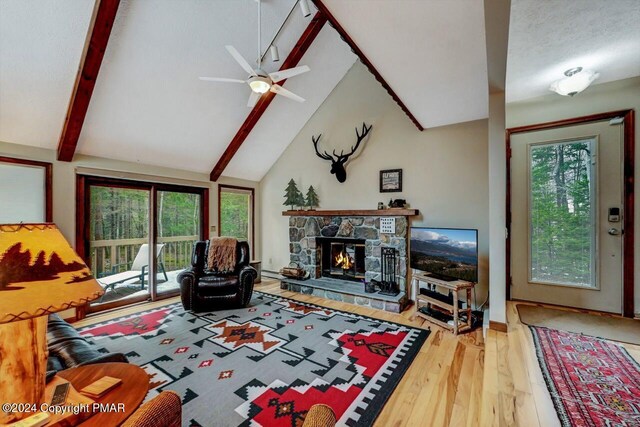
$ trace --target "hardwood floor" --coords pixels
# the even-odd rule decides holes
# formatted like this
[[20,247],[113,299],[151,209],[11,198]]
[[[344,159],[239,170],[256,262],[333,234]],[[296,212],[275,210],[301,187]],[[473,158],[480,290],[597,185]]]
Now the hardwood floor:
[[[412,319],[410,309],[399,315],[378,310],[282,290],[277,280],[263,279],[263,283],[256,286],[256,290],[321,305],[417,327],[430,328],[432,332],[382,411],[375,423],[376,427],[423,426],[445,427],[450,426],[493,426],[552,427],[560,425],[536,358],[532,339],[528,328],[519,321],[515,302],[507,303],[508,333],[489,330],[484,339],[481,329],[455,337],[450,333],[420,318]],[[82,326],[140,310],[138,306],[90,317],[74,325]],[[636,360],[640,360],[640,346],[624,344],[628,351]],[[166,300],[151,304],[156,305],[166,304]]]

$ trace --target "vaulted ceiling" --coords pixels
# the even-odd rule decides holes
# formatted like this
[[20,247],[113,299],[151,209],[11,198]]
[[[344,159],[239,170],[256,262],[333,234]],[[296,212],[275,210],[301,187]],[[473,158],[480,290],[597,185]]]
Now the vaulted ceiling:
[[462,0],[434,1],[414,0],[391,1],[379,0],[323,0],[326,5],[355,41],[423,127],[427,128],[486,118],[488,114],[487,68],[483,2]]
[[[246,106],[250,90],[248,86],[199,81],[199,75],[246,79],[246,74],[223,48],[229,43],[251,62],[257,55],[257,6],[254,0],[121,0],[77,147],[77,153],[210,173],[252,110]],[[277,96],[252,129],[222,175],[259,181],[355,62],[358,55],[373,70],[418,128],[428,128],[484,118],[488,115],[487,65],[483,1],[471,0],[326,0],[317,3],[331,15],[336,29],[326,24],[299,62],[311,66],[311,72],[286,80],[285,87],[307,99],[303,105]],[[1,0],[0,5],[0,141],[57,149],[94,7],[94,0]],[[546,93],[551,78],[582,58],[592,58],[576,65],[592,66],[602,73],[599,83],[640,74],[640,28],[637,24],[640,7],[638,0],[582,0],[578,3],[561,0],[512,0],[507,85],[507,98],[512,101]],[[262,0],[262,47],[263,51],[298,0]],[[276,41],[282,59],[287,57],[314,15],[304,18],[296,8]],[[262,67],[269,73],[280,67],[268,58]]]
[[[198,81],[198,76],[219,76],[245,79],[246,74],[226,51],[223,45],[232,44],[251,62],[257,57],[257,7],[254,1],[223,0],[215,1],[181,0],[123,1],[120,5],[77,148],[77,153],[209,173],[249,113],[247,102],[250,92],[249,86]],[[0,2],[0,140],[52,149],[57,147],[93,8],[93,0],[67,0],[52,2],[11,0]],[[332,28],[326,25],[300,63],[311,66],[311,72],[290,79],[284,86],[307,99],[303,104],[278,97],[227,169],[224,175],[256,180],[261,178],[357,59]],[[262,8],[263,50],[297,0],[264,1]],[[286,58],[311,19],[294,12],[276,42],[282,59]],[[267,55],[263,68],[268,72],[277,70],[280,63],[272,63]]]

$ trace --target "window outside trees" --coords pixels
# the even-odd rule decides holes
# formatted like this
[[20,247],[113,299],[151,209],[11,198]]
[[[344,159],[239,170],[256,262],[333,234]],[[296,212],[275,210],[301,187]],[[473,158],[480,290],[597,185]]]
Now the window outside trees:
[[247,240],[252,247],[253,239],[253,194],[254,189],[219,185],[219,207],[220,211],[219,220],[219,236],[234,237],[240,240]]
[[596,218],[595,214],[596,194],[595,139],[535,144],[530,146],[529,155],[530,168],[529,185],[530,215],[529,219],[530,241],[530,281],[539,283],[569,285],[585,287],[596,287],[595,261],[596,253]]

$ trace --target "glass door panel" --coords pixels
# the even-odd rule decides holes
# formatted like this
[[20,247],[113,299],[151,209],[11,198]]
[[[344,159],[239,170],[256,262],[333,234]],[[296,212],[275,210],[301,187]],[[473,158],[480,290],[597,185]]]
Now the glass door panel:
[[530,178],[530,211],[530,260],[530,282],[596,288],[596,197],[595,138],[586,140],[555,142],[530,145]]
[[173,293],[179,290],[178,273],[191,266],[191,259],[194,243],[200,239],[202,227],[202,205],[201,194],[169,191],[157,191],[157,238],[159,254],[157,268],[157,294]]
[[240,240],[247,240],[252,248],[253,237],[253,190],[249,188],[228,187],[219,185],[219,207],[220,211],[219,220],[219,236],[234,237]]
[[116,301],[128,302],[134,300],[148,299],[149,293],[149,235],[150,193],[148,189],[127,188],[98,185],[89,185],[89,209],[88,213],[89,239],[88,243],[90,263],[94,275],[105,290],[104,296],[94,302],[93,306],[104,304],[114,305]]

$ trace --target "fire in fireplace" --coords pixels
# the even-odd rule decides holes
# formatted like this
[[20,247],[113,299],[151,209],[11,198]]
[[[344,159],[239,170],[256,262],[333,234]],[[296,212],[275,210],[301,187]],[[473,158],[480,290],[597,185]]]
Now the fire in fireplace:
[[344,270],[348,270],[352,268],[353,264],[353,258],[344,250],[342,250],[338,255],[335,260],[335,266]]
[[320,261],[322,262],[320,267],[322,276],[327,277],[358,281],[362,280],[365,276],[365,241],[361,239],[343,238],[331,238],[317,237],[316,242],[321,252]]

